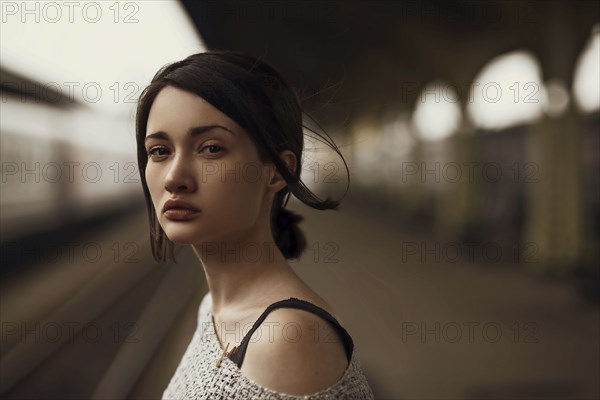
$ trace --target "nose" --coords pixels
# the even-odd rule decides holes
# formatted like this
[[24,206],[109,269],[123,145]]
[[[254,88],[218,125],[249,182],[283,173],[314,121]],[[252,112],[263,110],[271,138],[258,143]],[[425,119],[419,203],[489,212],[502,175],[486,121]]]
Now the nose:
[[192,192],[196,190],[196,183],[191,170],[190,166],[182,156],[176,156],[173,160],[165,177],[164,187],[169,193],[184,192]]

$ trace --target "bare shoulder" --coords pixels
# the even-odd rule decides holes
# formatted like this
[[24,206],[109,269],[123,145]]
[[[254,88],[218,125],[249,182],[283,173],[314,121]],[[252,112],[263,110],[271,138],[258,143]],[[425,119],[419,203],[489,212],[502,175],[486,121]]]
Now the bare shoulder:
[[331,324],[319,316],[301,309],[279,308],[270,312],[250,340],[241,370],[250,379],[262,386],[279,392],[297,396],[311,394],[327,388],[338,382],[348,367],[348,362],[342,339]]

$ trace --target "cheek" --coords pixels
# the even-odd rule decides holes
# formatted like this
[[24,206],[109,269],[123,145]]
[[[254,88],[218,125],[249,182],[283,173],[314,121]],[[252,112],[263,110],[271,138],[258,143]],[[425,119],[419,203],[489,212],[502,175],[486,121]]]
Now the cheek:
[[[211,181],[207,182],[205,194],[211,197],[212,203],[218,205],[227,216],[236,219],[240,222],[244,221],[249,222],[256,219],[258,213],[263,200],[265,186],[264,181],[265,177],[264,172],[260,166],[255,163],[248,163],[237,169],[235,174],[231,173],[221,177],[212,177]],[[227,171],[234,171],[233,165],[227,165]]]
[[151,167],[147,167],[145,171],[146,183],[153,203],[156,209],[157,205],[156,201],[160,198],[159,193],[162,186],[161,181],[159,177],[158,171]]

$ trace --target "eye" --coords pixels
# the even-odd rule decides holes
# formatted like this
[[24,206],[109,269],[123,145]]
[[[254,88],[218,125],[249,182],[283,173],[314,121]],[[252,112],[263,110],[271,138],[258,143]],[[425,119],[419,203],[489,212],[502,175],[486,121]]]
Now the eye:
[[[166,155],[166,152],[168,152],[168,149],[162,146],[157,146],[150,148],[148,151],[148,156],[162,156]],[[158,154],[157,152],[158,150]]]
[[220,146],[215,144],[210,144],[212,145],[208,145],[202,148],[202,152],[203,151],[206,149],[210,149],[208,153],[211,154],[218,154],[221,152],[223,152],[224,148]]

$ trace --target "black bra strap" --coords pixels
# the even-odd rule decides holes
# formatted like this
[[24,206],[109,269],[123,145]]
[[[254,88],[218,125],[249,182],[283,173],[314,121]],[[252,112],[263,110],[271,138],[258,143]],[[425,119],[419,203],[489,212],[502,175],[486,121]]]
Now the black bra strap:
[[269,305],[253,325],[249,332],[245,335],[240,344],[229,358],[233,361],[241,368],[250,339],[253,334],[270,312],[277,308],[283,307],[286,308],[296,308],[305,310],[311,312],[320,316],[333,325],[342,338],[348,360],[350,363],[354,347],[353,341],[351,337],[348,333],[330,313],[323,309],[307,301],[292,297],[288,299],[279,301]]

